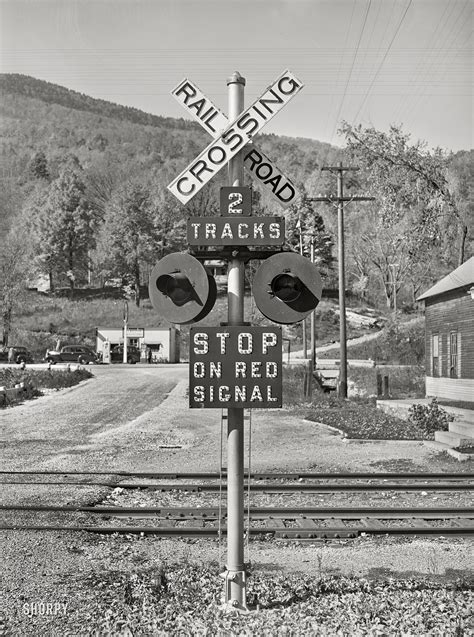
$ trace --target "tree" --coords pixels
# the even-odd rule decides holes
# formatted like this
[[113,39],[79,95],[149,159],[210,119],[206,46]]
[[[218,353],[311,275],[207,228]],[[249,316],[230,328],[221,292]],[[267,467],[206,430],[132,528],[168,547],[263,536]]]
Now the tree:
[[286,238],[288,245],[298,252],[301,252],[307,256],[310,256],[311,250],[311,243],[314,242],[314,262],[327,271],[331,268],[334,259],[332,254],[333,244],[332,236],[325,229],[325,225],[322,217],[309,200],[308,202],[306,191],[303,185],[300,185],[299,190],[301,198],[298,202],[290,206],[286,215]]
[[24,231],[15,226],[7,235],[0,251],[0,300],[2,327],[2,346],[7,347],[15,311],[21,301],[23,291],[26,286],[26,281],[31,271],[31,262],[28,251],[28,241]]
[[107,208],[105,223],[103,230],[104,240],[109,249],[108,257],[111,263],[111,271],[121,277],[127,283],[131,285],[134,293],[136,305],[140,306],[140,292],[141,272],[143,264],[152,263],[156,256],[157,234],[154,222],[153,210],[150,192],[146,185],[137,180],[131,180],[124,184],[113,196]]
[[351,255],[359,271],[368,277],[373,270],[382,287],[385,295],[387,308],[394,308],[394,301],[409,273],[412,261],[410,257],[409,247],[404,238],[403,231],[393,227],[389,229],[380,221],[376,221],[370,230],[358,237],[357,241],[352,244]]
[[447,245],[445,229],[451,228],[451,239],[454,233],[457,246],[457,265],[466,259],[466,237],[469,230],[465,212],[461,208],[449,177],[451,156],[438,149],[428,151],[424,142],[419,141],[410,145],[410,135],[403,132],[401,126],[391,126],[389,132],[385,133],[372,128],[363,129],[362,126],[352,126],[344,121],[341,131],[346,137],[348,149],[367,172],[371,193],[378,199],[381,221],[388,227],[398,223],[403,217],[412,245],[411,258],[418,259],[418,253],[423,245],[447,249],[452,253],[452,245]]
[[39,265],[50,277],[50,289],[54,290],[54,275],[65,275],[69,282],[71,297],[74,293],[75,281],[87,270],[88,251],[94,247],[94,233],[96,225],[96,215],[86,199],[84,183],[78,170],[68,166],[63,170],[58,178],[52,182],[47,192],[39,191],[30,203],[31,219],[30,224],[36,240],[37,258]]
[[29,165],[29,169],[31,173],[36,179],[40,179],[49,180],[50,176],[47,159],[45,153],[42,151],[38,151],[33,157]]

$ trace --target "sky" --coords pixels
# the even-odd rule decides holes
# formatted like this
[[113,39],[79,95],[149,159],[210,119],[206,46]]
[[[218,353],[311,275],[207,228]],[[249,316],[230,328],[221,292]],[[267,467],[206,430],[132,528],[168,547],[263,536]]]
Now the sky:
[[425,140],[429,148],[439,147],[452,151],[472,149],[472,6],[470,0],[0,0],[0,73],[22,73],[99,98],[140,109],[156,115],[191,118],[170,93],[185,77],[191,80],[214,103],[227,113],[227,78],[236,70],[246,79],[245,106],[249,106],[286,68],[296,75],[305,86],[261,132],[310,138],[344,147],[344,138],[337,133],[341,120],[386,131],[393,124],[401,125],[412,141]]

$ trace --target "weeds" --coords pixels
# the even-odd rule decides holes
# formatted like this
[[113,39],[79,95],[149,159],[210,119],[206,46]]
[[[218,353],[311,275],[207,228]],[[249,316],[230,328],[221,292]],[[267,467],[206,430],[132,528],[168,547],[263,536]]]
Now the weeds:
[[232,613],[222,607],[222,581],[213,569],[197,564],[171,565],[160,571],[100,573],[88,584],[100,592],[89,606],[86,617],[82,617],[82,629],[87,628],[83,634],[128,635],[172,634],[177,635],[251,635],[408,634],[454,634],[458,627],[462,631],[469,618],[472,595],[469,584],[445,585],[425,578],[377,580],[344,576],[324,576],[310,579],[297,574],[268,575],[256,572],[247,582],[247,599],[257,610],[251,613]]
[[433,436],[435,431],[447,431],[449,427],[449,423],[454,420],[454,416],[441,408],[434,397],[429,405],[423,405],[415,404],[410,407],[409,412],[409,422],[422,431],[425,436],[429,438]]
[[0,386],[11,388],[20,383],[24,383],[26,390],[24,398],[32,398],[41,394],[41,389],[60,389],[76,385],[84,380],[92,377],[93,375],[90,371],[80,368],[74,371],[44,370],[35,370],[8,367],[0,369]]
[[[415,322],[396,324],[392,322],[385,327],[377,338],[360,344],[354,344],[348,343],[347,354],[349,359],[369,359],[381,363],[388,363],[404,365],[423,365],[425,356],[425,342],[424,319],[421,318]],[[340,350],[336,349],[322,355],[322,358],[340,358]]]

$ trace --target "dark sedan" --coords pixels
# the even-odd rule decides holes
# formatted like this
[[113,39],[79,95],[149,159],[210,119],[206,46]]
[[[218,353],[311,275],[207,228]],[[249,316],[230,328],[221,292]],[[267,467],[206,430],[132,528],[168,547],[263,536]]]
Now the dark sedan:
[[[140,351],[137,347],[131,346],[127,346],[127,363],[134,364],[140,362]],[[118,345],[111,349],[111,362],[123,362],[123,345]]]
[[[11,362],[19,364],[23,363],[33,363],[34,359],[31,353],[25,347],[19,346],[12,346],[0,350],[0,362]],[[13,358],[11,359],[9,355],[9,351],[11,348],[13,351]]]
[[45,361],[53,364],[61,362],[75,362],[83,365],[97,362],[97,354],[85,346],[70,345],[68,346],[63,346],[59,351],[53,350],[48,350],[45,356]]

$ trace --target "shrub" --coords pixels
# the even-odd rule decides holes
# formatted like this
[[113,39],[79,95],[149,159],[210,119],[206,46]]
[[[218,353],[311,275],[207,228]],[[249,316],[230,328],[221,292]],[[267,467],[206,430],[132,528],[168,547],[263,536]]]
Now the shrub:
[[448,431],[449,423],[454,420],[454,416],[440,408],[436,398],[433,398],[429,405],[425,405],[415,404],[410,407],[409,414],[409,421],[414,425],[421,429],[426,435],[432,436],[435,431]]
[[24,398],[29,398],[40,394],[40,389],[60,389],[73,386],[84,380],[92,377],[93,375],[88,369],[80,368],[74,371],[50,370],[32,370],[27,368],[23,370],[20,368],[7,367],[0,370],[0,386],[11,388],[17,384],[23,382],[28,389],[28,393]]

